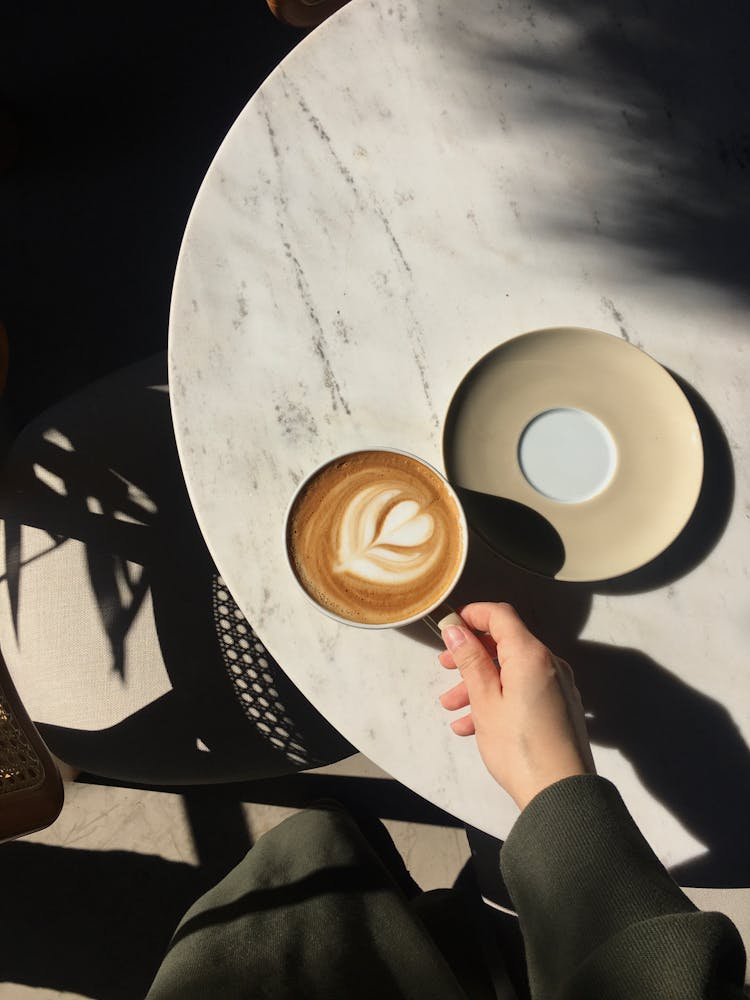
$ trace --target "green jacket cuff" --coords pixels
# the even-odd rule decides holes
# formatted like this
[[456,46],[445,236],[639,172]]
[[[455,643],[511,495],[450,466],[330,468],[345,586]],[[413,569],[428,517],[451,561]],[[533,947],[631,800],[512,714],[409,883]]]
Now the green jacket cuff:
[[696,912],[695,908],[664,869],[634,823],[614,785],[595,774],[563,779],[539,793],[520,815],[501,851],[501,869],[524,932],[530,976],[551,983],[564,980],[569,972],[599,948],[633,924],[661,916]]
[[593,933],[608,934],[633,921],[678,912],[694,912],[695,908],[664,869],[632,819],[614,784],[596,775],[583,775],[563,779],[539,793],[521,813],[502,849],[501,866],[506,883],[520,912],[528,902],[536,909],[540,902],[559,903],[568,911],[575,898],[585,898],[590,915],[590,928]]

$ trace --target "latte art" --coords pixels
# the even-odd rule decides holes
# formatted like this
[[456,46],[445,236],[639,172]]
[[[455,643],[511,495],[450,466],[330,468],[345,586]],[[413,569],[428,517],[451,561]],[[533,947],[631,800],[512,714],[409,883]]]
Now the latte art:
[[324,467],[304,486],[291,510],[286,532],[291,564],[302,586],[318,604],[346,619],[365,624],[383,624],[406,620],[433,606],[447,595],[461,566],[465,542],[462,516],[451,492],[432,469],[410,456],[388,451],[370,451],[351,454]]
[[404,497],[403,489],[396,488],[390,489],[378,485],[366,487],[350,501],[342,516],[339,534],[337,573],[348,573],[367,581],[382,583],[403,583],[414,579],[428,571],[437,555],[430,544],[434,532],[434,521],[429,512],[422,511],[418,502]]

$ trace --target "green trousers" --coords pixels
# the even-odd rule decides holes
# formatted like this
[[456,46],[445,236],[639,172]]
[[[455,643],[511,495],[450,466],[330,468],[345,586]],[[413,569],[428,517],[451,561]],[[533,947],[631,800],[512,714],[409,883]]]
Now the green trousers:
[[[298,812],[262,837],[233,871],[189,910],[177,929],[147,1000],[174,998],[266,998],[270,1000],[354,998],[446,1000],[495,998],[482,957],[479,909],[451,889],[440,895],[412,895],[408,875],[391,842],[391,851],[375,850],[349,813],[335,807]],[[439,949],[435,937],[448,945]]]
[[[482,904],[472,906],[454,889],[437,896],[417,893],[387,836],[385,845],[369,832],[367,839],[350,815],[336,809],[297,814],[262,838],[233,872],[194,906],[181,923],[149,995],[152,1000],[168,998],[339,998],[416,998],[433,1000],[492,998],[485,959],[495,953],[482,947]],[[542,1000],[741,1000],[746,956],[737,930],[723,913],[700,913],[669,876],[635,825],[614,785],[594,774],[563,779],[538,794],[520,815],[501,850],[502,873],[519,916],[531,997]]]

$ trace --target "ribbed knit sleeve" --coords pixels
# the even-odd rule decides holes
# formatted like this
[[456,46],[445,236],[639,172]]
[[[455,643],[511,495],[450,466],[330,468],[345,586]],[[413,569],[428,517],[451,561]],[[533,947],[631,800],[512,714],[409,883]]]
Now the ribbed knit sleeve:
[[672,1000],[741,997],[746,956],[737,930],[724,914],[698,912],[664,869],[634,823],[614,785],[596,775],[566,778],[538,794],[519,817],[501,851],[501,870],[518,913],[525,944],[533,1000]]

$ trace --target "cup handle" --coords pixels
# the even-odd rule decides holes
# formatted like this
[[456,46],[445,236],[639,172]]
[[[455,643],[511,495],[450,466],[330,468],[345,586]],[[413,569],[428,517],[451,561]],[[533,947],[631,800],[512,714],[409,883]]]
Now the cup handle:
[[421,620],[430,630],[435,635],[442,640],[442,632],[437,624],[450,614],[456,614],[455,610],[450,604],[442,603],[429,614],[425,616]]

